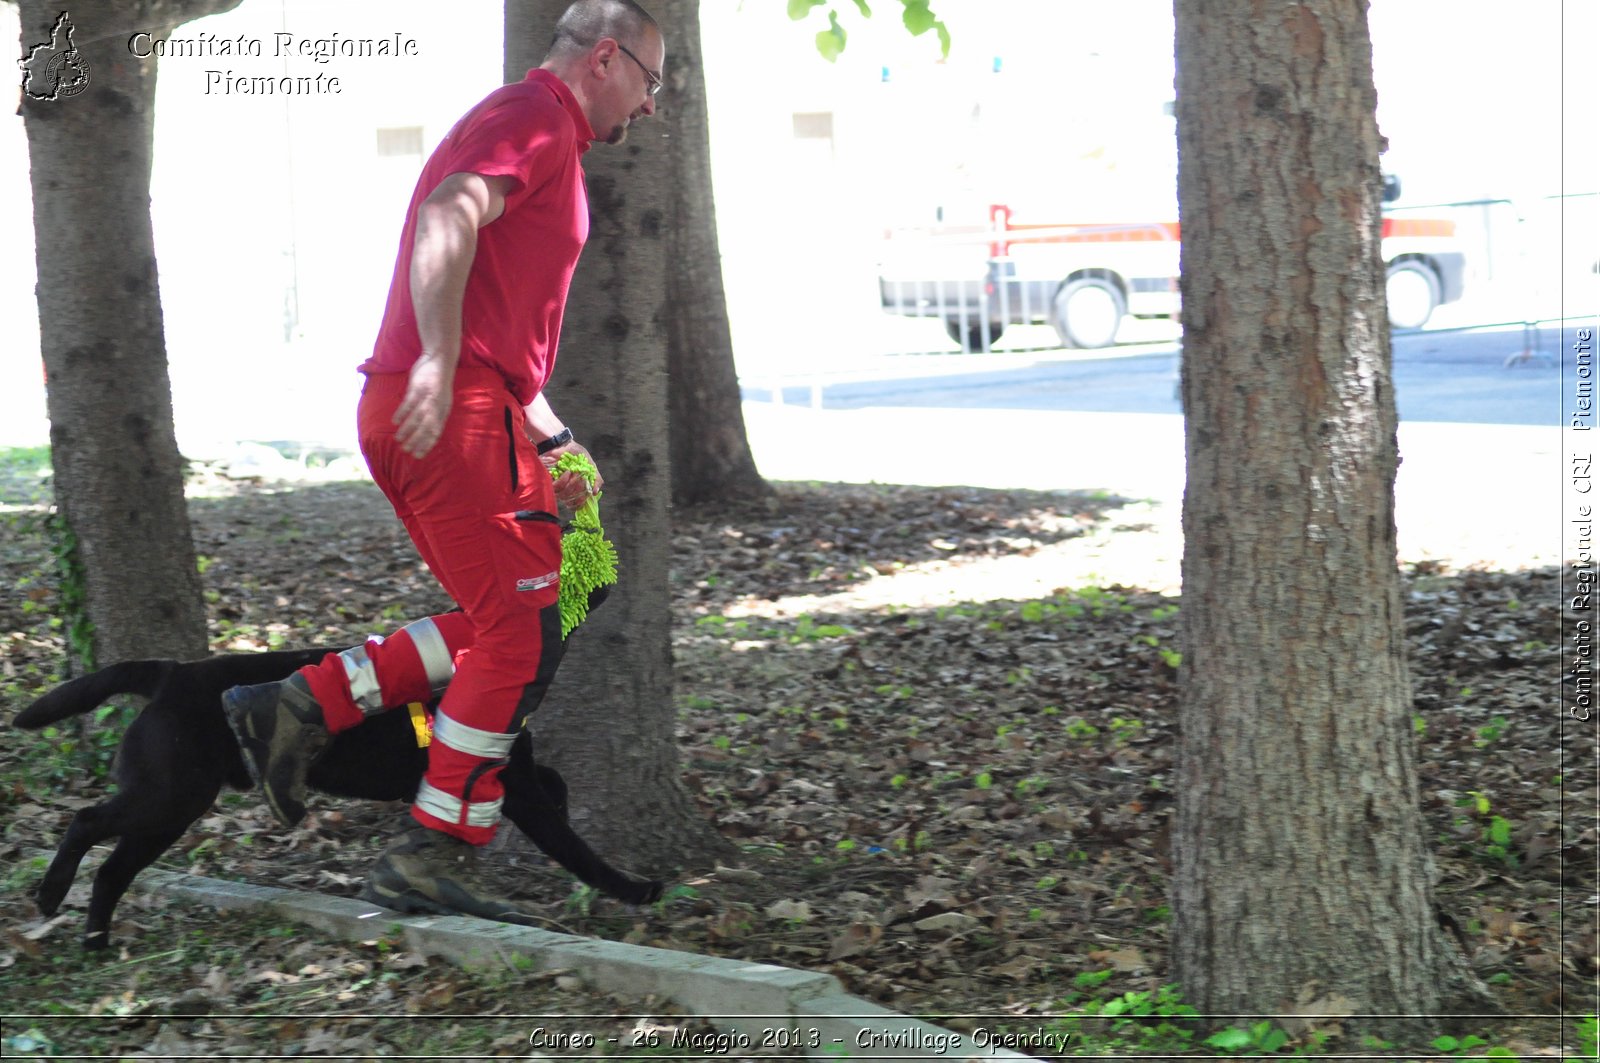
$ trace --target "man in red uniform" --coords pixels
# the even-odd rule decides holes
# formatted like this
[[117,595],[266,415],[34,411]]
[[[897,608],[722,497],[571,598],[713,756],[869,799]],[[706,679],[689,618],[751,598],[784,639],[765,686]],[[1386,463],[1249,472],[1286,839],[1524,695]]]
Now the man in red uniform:
[[427,772],[411,812],[418,824],[385,851],[369,875],[367,897],[393,908],[516,918],[516,907],[477,882],[472,858],[496,833],[503,790],[497,778],[516,736],[552,680],[563,650],[557,601],[561,550],[556,501],[575,508],[590,488],[572,473],[553,483],[546,467],[568,452],[585,453],[542,394],[554,363],[565,298],[590,221],[580,160],[594,139],[619,144],[632,121],[653,114],[664,61],[663,35],[652,17],[631,0],[578,0],[562,15],[545,62],[520,82],[494,91],[464,116],[439,145],[423,169],[408,211],[389,296],[358,410],[360,444],[375,480],[394,506],[425,562],[462,611],[415,622],[393,636],[333,655],[279,684],[236,688],[225,695],[227,713],[274,813],[289,826],[304,818],[306,772],[331,735],[359,724],[369,715],[445,692],[435,718]]

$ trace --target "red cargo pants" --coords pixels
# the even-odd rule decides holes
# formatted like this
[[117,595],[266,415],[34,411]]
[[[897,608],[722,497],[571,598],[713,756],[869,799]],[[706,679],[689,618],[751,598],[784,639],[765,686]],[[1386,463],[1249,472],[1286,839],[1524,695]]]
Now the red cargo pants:
[[359,404],[359,440],[373,477],[395,509],[427,566],[462,611],[414,622],[389,639],[373,638],[364,647],[333,654],[303,672],[332,732],[347,730],[375,713],[445,693],[435,717],[428,769],[411,812],[420,823],[481,845],[490,841],[498,824],[503,793],[498,775],[528,714],[536,708],[556,671],[563,651],[557,603],[561,545],[552,483],[525,431],[523,411],[497,372],[479,369],[457,369],[450,413],[442,437],[423,459],[412,458],[396,443],[393,417],[407,388],[408,374],[370,375]]

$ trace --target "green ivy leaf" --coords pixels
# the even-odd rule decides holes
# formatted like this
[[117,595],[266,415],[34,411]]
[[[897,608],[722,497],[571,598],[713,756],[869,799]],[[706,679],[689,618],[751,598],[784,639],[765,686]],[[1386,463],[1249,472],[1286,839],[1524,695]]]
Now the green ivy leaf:
[[830,10],[829,14],[830,28],[816,34],[816,45],[820,54],[830,62],[835,62],[845,48],[847,35],[845,31],[838,21],[837,14]]
[[866,0],[854,0],[856,6],[864,18],[871,18],[871,11]]
[[935,27],[940,22],[929,8],[929,0],[902,0],[904,5],[903,20],[905,26],[912,35],[918,36]]
[[1226,1051],[1236,1051],[1250,1045],[1251,1041],[1249,1033],[1237,1028],[1230,1028],[1219,1032],[1206,1039],[1202,1044]]
[[1259,1049],[1266,1054],[1276,1054],[1289,1040],[1289,1035],[1282,1029],[1273,1028],[1263,1036],[1259,1038]]
[[787,11],[791,20],[799,21],[807,17],[812,9],[824,4],[827,0],[788,0]]

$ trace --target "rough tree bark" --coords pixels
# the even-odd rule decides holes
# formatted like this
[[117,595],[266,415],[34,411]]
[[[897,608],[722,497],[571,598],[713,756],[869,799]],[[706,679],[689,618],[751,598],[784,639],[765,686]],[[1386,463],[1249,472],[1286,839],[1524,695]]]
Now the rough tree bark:
[[771,490],[758,472],[748,442],[732,348],[717,231],[710,163],[708,116],[699,20],[699,0],[659,0],[655,13],[668,30],[670,40],[668,73],[658,116],[669,138],[669,209],[666,323],[668,343],[669,444],[674,502],[680,505],[764,496]]
[[[1190,1004],[1212,1014],[1432,1015],[1487,1006],[1487,996],[1436,922],[1427,832],[1419,808],[1393,509],[1398,454],[1381,257],[1379,137],[1364,3],[1359,0],[1176,0],[1187,472],[1178,806],[1173,839],[1173,973]],[[1440,1023],[1354,1019],[1344,1026],[1391,1035],[1438,1032]]]
[[[150,193],[156,61],[129,56],[126,39],[136,29],[165,29],[236,5],[240,0],[146,0],[142,3],[88,0],[70,5],[77,54],[48,67],[60,48],[38,55],[21,106],[29,148],[35,230],[41,346],[46,370],[56,504],[82,567],[87,617],[93,626],[93,658],[100,664],[142,656],[201,657],[207,652],[206,617],[183,491],[182,464],[175,439],[150,210]],[[22,54],[51,38],[63,5],[42,0],[20,0]],[[51,95],[51,78],[86,71],[81,91]]]
[[[572,793],[573,817],[603,850],[620,855],[629,866],[657,873],[692,865],[724,852],[726,845],[699,814],[681,781],[671,669],[669,563],[670,466],[667,457],[668,274],[671,261],[670,129],[659,117],[636,122],[623,146],[597,145],[584,157],[592,228],[567,301],[557,370],[549,393],[554,407],[595,457],[607,480],[600,516],[620,555],[620,585],[574,638],[559,681],[531,725],[551,761],[584,784]],[[568,0],[506,0],[506,79],[520,79],[543,59],[553,27]],[[675,60],[673,27],[666,25],[668,71]]]

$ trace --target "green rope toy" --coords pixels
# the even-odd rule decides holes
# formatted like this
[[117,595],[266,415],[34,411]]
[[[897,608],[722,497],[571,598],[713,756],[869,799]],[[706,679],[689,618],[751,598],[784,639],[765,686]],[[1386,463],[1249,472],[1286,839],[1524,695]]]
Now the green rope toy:
[[[578,507],[562,537],[559,602],[563,639],[587,617],[589,596],[596,588],[616,584],[618,557],[615,545],[605,537],[600,523],[598,505],[600,495],[591,493],[585,502]],[[596,466],[587,456],[570,452],[562,455],[549,470],[553,480],[569,472],[582,476],[592,493],[597,474]]]

